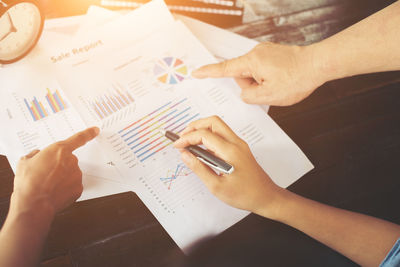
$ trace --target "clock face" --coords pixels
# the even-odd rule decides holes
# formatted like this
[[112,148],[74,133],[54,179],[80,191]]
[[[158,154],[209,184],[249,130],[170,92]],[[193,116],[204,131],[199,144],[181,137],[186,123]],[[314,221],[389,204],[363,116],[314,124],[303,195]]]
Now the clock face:
[[41,15],[37,6],[32,3],[26,2],[22,2],[10,7],[0,18],[0,61],[9,61],[18,58],[29,50],[34,44],[41,29]]

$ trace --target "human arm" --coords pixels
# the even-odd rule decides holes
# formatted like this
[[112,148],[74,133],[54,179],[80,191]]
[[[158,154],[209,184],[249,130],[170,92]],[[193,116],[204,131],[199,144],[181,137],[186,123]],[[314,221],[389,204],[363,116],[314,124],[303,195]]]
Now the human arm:
[[0,232],[0,266],[20,267],[29,266],[34,266],[38,263],[41,251],[52,222],[56,213],[73,203],[82,194],[82,174],[79,168],[77,159],[71,152],[92,139],[98,134],[98,128],[90,128],[63,141],[53,144],[41,151],[36,150],[21,159],[18,164],[14,181],[14,190],[12,194],[8,216]]
[[[248,210],[260,215],[289,225],[299,230],[321,242],[363,266],[377,266],[384,258],[400,235],[400,226],[377,218],[328,206],[299,196],[276,185],[256,162],[247,144],[233,133],[231,129],[218,118],[212,117],[191,123],[186,130],[182,132],[180,139],[173,145],[181,150],[183,162],[198,175],[213,194],[226,203],[237,208]],[[218,156],[234,166],[236,171],[229,175],[218,175],[198,160],[194,156],[183,149],[185,146],[203,144]]]
[[318,87],[328,81],[360,74],[396,70],[400,70],[400,11],[400,2],[398,1],[393,4],[333,36],[322,41],[308,46],[292,46],[269,43],[260,44],[247,54],[238,58],[215,64],[205,66],[193,72],[192,76],[200,78],[213,77],[234,77],[238,84],[242,89],[241,97],[245,102],[253,104],[290,105],[299,102],[308,96]]

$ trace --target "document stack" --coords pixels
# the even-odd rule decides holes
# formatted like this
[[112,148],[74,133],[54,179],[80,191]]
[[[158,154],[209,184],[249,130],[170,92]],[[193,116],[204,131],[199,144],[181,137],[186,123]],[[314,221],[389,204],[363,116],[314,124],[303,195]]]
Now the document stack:
[[19,158],[34,149],[42,149],[54,142],[62,140],[79,131],[91,126],[98,126],[102,131],[97,139],[76,151],[83,174],[84,192],[79,200],[84,200],[133,190],[154,215],[176,243],[185,251],[197,240],[218,234],[248,215],[248,212],[230,207],[213,196],[194,173],[181,162],[179,152],[174,149],[171,142],[159,133],[161,128],[179,133],[192,121],[213,115],[221,116],[234,131],[248,143],[258,162],[278,185],[287,187],[314,167],[297,146],[266,113],[267,108],[243,103],[239,97],[240,89],[232,79],[208,79],[198,80],[191,77],[191,72],[200,66],[239,56],[251,50],[257,42],[187,17],[172,15],[164,2],[160,0],[155,0],[128,13],[121,14],[99,7],[91,7],[86,15],[46,21],[45,30],[36,48],[23,60],[0,69],[0,122],[7,127],[0,134],[0,146],[14,170]]

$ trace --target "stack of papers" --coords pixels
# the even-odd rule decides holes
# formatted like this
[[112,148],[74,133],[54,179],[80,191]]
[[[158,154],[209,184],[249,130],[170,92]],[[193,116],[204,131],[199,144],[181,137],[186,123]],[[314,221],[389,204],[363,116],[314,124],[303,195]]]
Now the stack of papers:
[[256,42],[192,19],[180,16],[173,17],[162,0],[155,0],[125,15],[92,6],[85,16],[48,21],[40,42],[30,55],[19,62],[0,69],[1,88],[0,93],[0,122],[8,127],[1,134],[0,146],[14,170],[20,157],[34,149],[41,149],[90,126],[99,126],[102,132],[97,139],[76,151],[83,174],[84,191],[80,200],[88,199],[128,191],[134,191],[159,221],[179,247],[185,251],[197,240],[220,233],[246,216],[248,212],[230,207],[213,196],[194,173],[181,162],[179,152],[172,148],[172,143],[158,132],[162,128],[180,133],[191,121],[217,114],[240,136],[248,143],[258,162],[275,182],[282,187],[287,187],[314,167],[297,146],[275,123],[266,113],[267,107],[243,104],[239,96],[240,88],[230,79],[211,79],[197,80],[191,77],[191,71],[203,65],[242,55],[255,46]]

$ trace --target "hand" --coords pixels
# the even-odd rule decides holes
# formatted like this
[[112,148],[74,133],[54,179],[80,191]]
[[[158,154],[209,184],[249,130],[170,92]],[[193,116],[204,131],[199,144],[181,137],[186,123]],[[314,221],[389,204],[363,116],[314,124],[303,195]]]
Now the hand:
[[78,158],[71,153],[97,136],[99,132],[97,126],[78,133],[63,141],[58,142],[49,146],[42,151],[36,150],[21,158],[18,164],[14,181],[13,201],[16,202],[18,209],[25,211],[34,211],[43,207],[48,209],[53,215],[73,203],[81,194],[83,190],[82,181],[82,173],[78,165]]
[[[185,164],[196,173],[212,193],[221,200],[230,205],[240,209],[245,209],[260,214],[262,209],[263,215],[271,218],[275,218],[275,210],[278,206],[278,201],[280,194],[283,190],[273,182],[257,163],[250,150],[247,144],[241,139],[218,117],[210,117],[193,122],[181,133],[181,137],[174,144],[175,147],[181,149],[182,159]],[[220,158],[233,165],[235,169],[233,173],[228,175],[224,174],[218,175],[211,169],[200,161],[184,148],[190,145],[204,145],[210,151]]]
[[314,65],[312,51],[311,47],[303,47],[282,45],[270,43],[263,43],[258,45],[247,54],[235,59],[225,61],[221,63],[204,66],[192,72],[192,76],[198,78],[206,78],[233,77],[242,89],[241,96],[244,102],[251,104],[264,104],[282,106],[291,105],[299,102],[311,94],[314,90],[325,82],[321,74],[316,71]]

